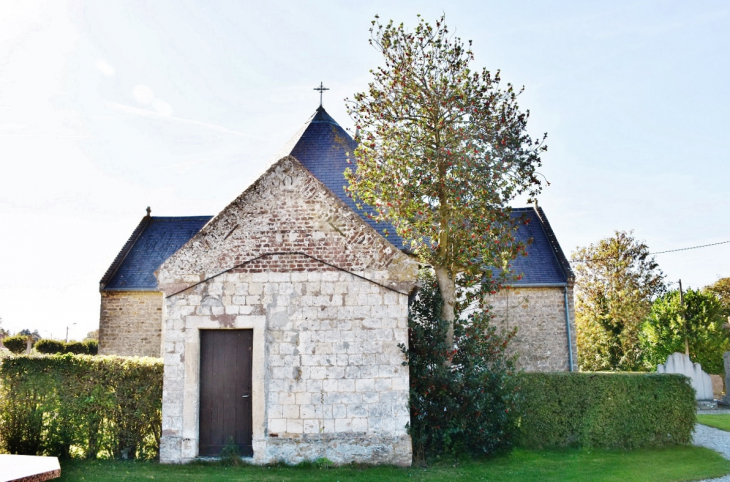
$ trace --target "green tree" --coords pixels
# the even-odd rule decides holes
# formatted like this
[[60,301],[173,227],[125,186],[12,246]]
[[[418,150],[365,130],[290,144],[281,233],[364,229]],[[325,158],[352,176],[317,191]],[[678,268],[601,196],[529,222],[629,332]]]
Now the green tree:
[[730,278],[726,277],[718,280],[712,284],[703,288],[703,291],[714,294],[720,302],[726,316],[730,316]]
[[654,298],[665,291],[664,276],[645,243],[635,240],[632,232],[616,231],[613,237],[603,239],[587,247],[579,248],[572,254],[572,260],[575,264],[576,282],[576,322],[578,353],[578,360],[581,370],[588,371],[611,370],[640,370],[644,367],[642,357],[642,346],[640,340],[641,325],[650,311]]
[[518,220],[511,218],[508,202],[523,193],[530,199],[541,191],[536,169],[541,165],[540,155],[545,150],[544,139],[535,142],[525,131],[530,111],[521,111],[517,103],[518,93],[510,83],[502,89],[499,70],[493,74],[485,69],[472,71],[470,66],[474,58],[471,48],[449,32],[443,17],[433,26],[421,19],[413,31],[392,22],[382,25],[376,16],[372,23],[370,43],[383,55],[384,66],[371,71],[373,77],[367,91],[355,94],[353,100],[348,100],[348,111],[361,133],[359,145],[355,152],[357,171],[347,171],[348,191],[355,200],[373,206],[377,219],[390,222],[420,261],[433,267],[443,299],[441,318],[448,322],[447,345],[452,346],[455,315],[460,294],[475,292],[461,288],[477,285],[489,292],[499,289],[511,260],[524,251],[525,246],[513,238]]
[[[409,313],[409,347],[401,346],[408,359],[411,384],[410,397],[411,422],[410,427],[415,459],[421,460],[447,453],[454,455],[462,453],[485,455],[510,446],[516,431],[516,409],[517,393],[514,360],[506,355],[506,346],[516,332],[502,333],[490,324],[491,316],[486,310],[476,310],[463,319],[457,318],[455,325],[455,350],[448,346],[445,340],[448,323],[440,318],[442,300],[434,277],[427,271],[422,274],[418,295],[411,301]],[[452,361],[447,367],[446,360]]]
[[667,293],[653,303],[651,311],[642,328],[642,338],[647,368],[654,369],[658,363],[664,363],[669,355],[675,352],[685,353],[685,335],[688,343],[690,360],[701,364],[706,373],[719,374],[724,373],[723,352],[730,350],[730,339],[727,331],[722,328],[726,320],[721,303],[712,293],[689,289],[684,294],[684,307],[680,303],[680,292],[676,290]]

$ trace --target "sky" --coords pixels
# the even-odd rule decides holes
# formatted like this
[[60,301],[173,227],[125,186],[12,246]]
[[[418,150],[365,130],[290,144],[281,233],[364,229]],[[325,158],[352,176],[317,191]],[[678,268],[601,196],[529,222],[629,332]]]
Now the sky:
[[[528,130],[534,138],[549,133],[541,172],[550,183],[539,198],[565,254],[626,229],[656,252],[730,241],[728,206],[730,103],[730,5],[722,1],[448,1],[200,1],[182,0],[128,1],[0,0],[0,326],[13,332],[29,327],[47,337],[80,339],[98,327],[100,298],[98,282],[150,205],[154,216],[215,215],[262,173],[281,148],[312,115],[320,100],[313,88],[325,83],[324,107],[343,127],[353,129],[343,99],[365,89],[372,69],[383,63],[368,41],[373,15],[414,26],[419,14],[433,22],[444,12],[451,31],[464,40],[472,39],[476,68],[501,69],[503,81],[526,87],[518,103],[531,114]],[[730,243],[655,256],[668,281],[682,280],[684,287],[700,288],[730,274]]]

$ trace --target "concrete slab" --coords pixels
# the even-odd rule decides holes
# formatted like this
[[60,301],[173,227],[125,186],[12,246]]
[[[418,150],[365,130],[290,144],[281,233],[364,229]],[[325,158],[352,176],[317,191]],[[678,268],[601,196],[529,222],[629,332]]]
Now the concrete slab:
[[61,471],[57,457],[30,456],[22,455],[12,455],[0,454],[0,482],[40,482],[60,477]]

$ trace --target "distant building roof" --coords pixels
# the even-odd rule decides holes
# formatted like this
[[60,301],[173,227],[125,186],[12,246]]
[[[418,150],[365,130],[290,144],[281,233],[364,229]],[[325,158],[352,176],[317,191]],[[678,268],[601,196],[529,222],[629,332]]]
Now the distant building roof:
[[154,275],[159,266],[198,232],[210,220],[212,216],[178,217],[154,217],[146,216],[141,221],[100,282],[100,291],[157,291],[157,280]]
[[[373,228],[390,242],[398,249],[403,249],[402,239],[396,235],[394,227],[388,223],[377,222],[367,217],[367,213],[376,214],[372,208],[358,209],[355,203],[345,192],[344,188],[348,183],[343,173],[349,166],[354,172],[355,164],[348,164],[348,152],[350,160],[354,161],[354,150],[357,146],[357,142],[320,106],[298,135],[292,142],[294,146],[289,154],[296,158],[318,179],[324,184],[347,205],[356,212]],[[383,234],[386,229],[388,234]]]

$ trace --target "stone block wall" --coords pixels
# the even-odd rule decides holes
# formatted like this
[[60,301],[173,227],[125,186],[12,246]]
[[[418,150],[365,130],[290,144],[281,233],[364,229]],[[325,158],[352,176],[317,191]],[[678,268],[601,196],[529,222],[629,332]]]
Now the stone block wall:
[[[518,288],[504,289],[497,294],[489,297],[497,326],[510,330],[516,327],[517,333],[511,344],[511,351],[519,353],[518,366],[527,372],[569,371],[569,358],[565,312],[564,287],[536,287],[534,288]],[[577,371],[577,348],[575,334],[573,291],[569,286],[568,291],[568,305],[571,327],[571,339],[573,355],[573,368]]]
[[165,383],[163,399],[163,430],[161,462],[185,462],[197,456],[199,397],[199,329],[254,328],[253,435],[254,461],[259,464],[280,461],[291,463],[325,457],[336,463],[362,462],[411,465],[411,441],[406,429],[409,418],[408,400],[409,388],[408,368],[398,344],[407,344],[407,296],[375,283],[297,255],[272,256],[268,271],[256,267],[235,269],[168,299],[165,333]]
[[99,354],[105,355],[161,357],[161,345],[163,310],[164,299],[161,292],[137,292],[101,292],[101,301],[99,335]]

